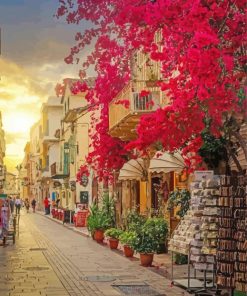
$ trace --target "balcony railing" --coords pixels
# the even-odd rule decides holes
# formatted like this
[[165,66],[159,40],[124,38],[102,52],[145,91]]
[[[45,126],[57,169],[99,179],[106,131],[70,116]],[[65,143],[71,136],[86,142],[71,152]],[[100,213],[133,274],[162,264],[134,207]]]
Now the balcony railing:
[[58,165],[56,162],[54,163],[50,166],[51,172],[51,176],[57,175],[56,174],[58,170]]
[[62,179],[68,177],[68,174],[65,174],[62,170],[61,172],[59,163],[56,162],[54,163],[50,166],[51,173],[51,177],[54,179]]
[[155,111],[162,103],[160,97],[160,91],[158,87],[153,87],[150,89],[148,89],[150,93],[145,96],[140,96],[141,90],[147,89],[144,82],[137,82],[135,83],[131,82],[125,86],[122,90],[110,104],[109,109],[109,128],[110,130],[116,126],[120,123],[126,118],[132,115],[135,115],[147,113]]

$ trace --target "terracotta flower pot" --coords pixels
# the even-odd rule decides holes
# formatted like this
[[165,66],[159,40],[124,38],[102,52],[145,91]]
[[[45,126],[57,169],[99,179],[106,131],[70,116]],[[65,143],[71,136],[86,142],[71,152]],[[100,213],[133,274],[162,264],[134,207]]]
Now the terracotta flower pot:
[[124,255],[127,257],[133,257],[134,253],[134,250],[130,247],[128,245],[124,245]]
[[153,259],[154,254],[152,253],[147,254],[143,253],[140,253],[140,257],[141,265],[145,267],[148,267],[152,265]]
[[119,241],[118,239],[110,238],[109,239],[109,244],[111,249],[117,249]]
[[98,243],[102,243],[104,239],[104,231],[102,230],[95,230],[94,234],[94,238],[97,242]]

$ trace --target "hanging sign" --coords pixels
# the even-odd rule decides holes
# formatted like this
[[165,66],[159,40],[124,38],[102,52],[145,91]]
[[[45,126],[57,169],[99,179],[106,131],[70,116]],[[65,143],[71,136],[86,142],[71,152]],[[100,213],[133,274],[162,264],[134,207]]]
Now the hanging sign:
[[214,173],[213,171],[209,170],[208,171],[206,170],[204,171],[195,171],[194,173],[194,177],[195,177],[194,181],[199,181],[213,179]]
[[80,203],[83,204],[88,204],[89,196],[89,192],[87,191],[81,191],[80,194]]
[[89,181],[87,176],[86,175],[82,175],[80,184],[84,187],[86,187],[88,185],[88,181]]
[[71,191],[75,191],[76,189],[76,182],[75,181],[71,181],[70,184],[70,189]]

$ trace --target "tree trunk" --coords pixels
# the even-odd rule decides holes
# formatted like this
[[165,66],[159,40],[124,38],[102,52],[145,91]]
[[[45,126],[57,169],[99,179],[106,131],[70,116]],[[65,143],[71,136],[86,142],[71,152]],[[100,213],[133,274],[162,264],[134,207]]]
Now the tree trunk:
[[233,136],[237,139],[240,145],[243,150],[245,156],[246,162],[247,160],[247,147],[245,139],[243,138],[239,132],[234,131],[233,133],[232,131]]

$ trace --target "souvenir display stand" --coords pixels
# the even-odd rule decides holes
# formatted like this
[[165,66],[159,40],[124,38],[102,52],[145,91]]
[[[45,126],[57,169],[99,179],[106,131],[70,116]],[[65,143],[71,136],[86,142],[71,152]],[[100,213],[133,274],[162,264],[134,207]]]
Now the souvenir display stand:
[[246,229],[247,225],[247,174],[232,176],[214,176],[210,179],[193,182],[191,186],[191,202],[189,210],[177,227],[169,243],[169,250],[173,253],[175,252],[188,255],[188,276],[184,279],[174,279],[173,270],[172,264],[172,282],[187,289],[189,292],[193,291],[197,296],[210,295],[219,295],[221,291],[228,290],[228,295],[234,295],[234,291],[247,292],[247,233]]
[[218,220],[219,210],[217,206],[219,197],[219,178],[215,176],[213,179],[202,182],[201,187],[204,187],[199,194],[200,194],[204,208],[202,218],[202,225],[196,241],[199,241],[194,245],[202,247],[199,249],[197,246],[197,251],[196,255],[191,256],[191,259],[194,263],[195,269],[203,270],[205,278],[207,273],[212,273],[212,286],[204,286],[204,288],[196,291],[195,295],[215,295],[219,292],[216,286],[215,281],[216,259],[217,244],[218,230]]
[[218,182],[215,178],[211,180],[202,180],[196,181],[191,184],[191,200],[189,209],[174,232],[173,236],[169,243],[169,250],[173,253],[175,252],[188,255],[188,271],[187,278],[183,279],[174,279],[173,272],[173,259],[172,262],[172,282],[187,289],[187,291],[202,292],[211,289],[215,286],[215,279],[214,272],[216,248],[217,224],[215,220],[218,213],[217,204],[218,192]]
[[246,175],[232,176],[221,176],[221,182],[219,204],[220,210],[219,229],[217,255],[217,285],[223,289],[229,290],[230,295],[234,295],[234,290],[242,292],[247,292],[247,237],[246,233],[247,219],[247,176]]

